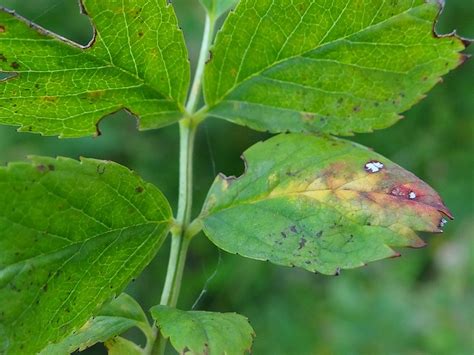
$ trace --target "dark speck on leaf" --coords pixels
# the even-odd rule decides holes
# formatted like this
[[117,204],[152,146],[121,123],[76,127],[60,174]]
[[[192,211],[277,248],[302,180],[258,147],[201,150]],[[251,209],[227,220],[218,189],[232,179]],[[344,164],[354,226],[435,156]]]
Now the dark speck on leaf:
[[298,250],[302,249],[306,244],[306,239],[302,237],[299,242],[299,246]]
[[338,267],[335,272],[335,276],[340,276],[341,272],[341,268]]
[[5,62],[7,61],[7,59],[4,55],[0,53],[0,61]]
[[323,232],[321,229],[320,231],[316,233],[316,237],[318,237],[318,238],[322,236]]
[[290,227],[290,231],[294,233],[297,233],[297,229],[295,225],[293,225]]
[[282,237],[284,238],[288,237],[287,236],[285,232],[281,232]]
[[42,288],[43,292],[47,292],[48,288],[48,284],[45,284]]
[[20,65],[16,62],[12,62],[11,65],[12,68],[15,69],[19,69],[20,67]]
[[97,173],[100,175],[104,174],[106,169],[104,165],[98,165],[96,169]]
[[360,112],[361,111],[361,107],[359,106],[354,106],[353,108],[353,112]]
[[36,167],[39,172],[43,172],[46,171],[46,166],[42,164],[40,165],[39,165]]
[[48,167],[49,171],[55,171],[55,166],[51,164],[49,164]]
[[6,31],[6,27],[4,25],[0,25],[0,33],[5,33]]
[[138,187],[137,186],[135,190],[136,192],[137,193],[142,193],[144,191],[143,187],[139,186]]

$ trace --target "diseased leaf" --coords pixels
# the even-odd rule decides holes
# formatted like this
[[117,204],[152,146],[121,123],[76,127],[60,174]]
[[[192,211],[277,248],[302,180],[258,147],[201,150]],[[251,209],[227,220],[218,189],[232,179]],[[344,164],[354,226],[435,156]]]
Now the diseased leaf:
[[189,66],[185,44],[172,7],[166,0],[127,0],[121,1],[83,0],[84,9],[90,17],[95,29],[95,38],[86,48],[44,30],[7,10],[0,10],[0,71],[15,74],[8,79],[0,81],[0,123],[21,126],[20,130],[65,137],[78,137],[98,133],[96,126],[102,117],[122,109],[127,109],[139,117],[139,125],[141,129],[157,128],[174,122],[181,118],[189,82]]
[[241,355],[249,352],[253,343],[254,332],[247,319],[244,317],[235,313],[219,313],[199,311],[182,311],[177,309],[164,306],[155,306],[150,310],[163,336],[170,339],[172,346],[181,354],[190,354],[199,355],[214,354]]
[[259,130],[272,132],[303,131],[348,135],[354,132],[367,132],[388,127],[401,118],[398,114],[407,110],[417,102],[439,81],[440,77],[459,65],[466,57],[460,53],[465,47],[463,41],[454,35],[439,37],[433,33],[434,22],[441,8],[437,1],[411,0],[390,1],[376,0],[367,1],[339,0],[327,1],[241,0],[235,11],[230,14],[218,36],[205,75],[205,98],[211,115]]
[[85,324],[90,317],[98,312],[105,302],[121,292],[128,283],[142,271],[156,253],[164,240],[172,222],[172,214],[169,204],[157,188],[146,182],[126,168],[112,162],[84,159],[80,162],[71,159],[35,157],[28,163],[13,163],[0,170],[0,283],[0,325],[8,339],[5,354],[28,354],[38,352],[50,343],[57,343]]
[[201,3],[211,16],[219,17],[223,14],[233,6],[234,6],[237,1],[238,0],[200,0]]
[[400,255],[392,247],[420,247],[426,245],[414,231],[440,232],[450,213],[434,190],[415,176],[387,159],[362,146],[340,139],[299,134],[283,134],[251,147],[244,155],[248,165],[246,173],[239,178],[218,176],[209,193],[202,214],[205,234],[219,247],[229,252],[255,259],[264,260],[287,266],[296,266],[326,274],[338,274],[341,269],[358,267],[372,261]]
[[108,350],[108,355],[137,355],[144,354],[143,350],[138,346],[134,343],[124,338],[120,337],[116,337],[109,340],[104,344]]
[[44,355],[57,355],[70,354],[77,350],[81,351],[99,342],[105,342],[123,333],[133,327],[139,327],[148,338],[151,332],[151,328],[145,315],[139,304],[130,296],[122,293],[119,297],[113,300],[102,309],[96,316],[92,318],[76,332],[59,343],[49,345],[39,354]]

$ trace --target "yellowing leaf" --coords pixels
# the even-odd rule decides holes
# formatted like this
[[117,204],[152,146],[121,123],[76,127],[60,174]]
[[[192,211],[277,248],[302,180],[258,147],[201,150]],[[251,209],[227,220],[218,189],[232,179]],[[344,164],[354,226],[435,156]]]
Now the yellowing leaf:
[[426,245],[414,231],[440,232],[450,213],[434,190],[409,172],[373,151],[351,142],[334,138],[312,136],[300,134],[280,135],[252,147],[244,155],[247,165],[246,173],[238,178],[219,176],[210,190],[202,214],[205,234],[220,248],[243,256],[289,266],[296,266],[326,274],[337,274],[341,269],[358,267],[372,261],[400,255],[392,247],[420,247]]
[[13,75],[0,82],[0,123],[21,126],[20,130],[65,137],[77,137],[95,134],[99,130],[95,127],[103,117],[122,109],[127,109],[138,116],[140,129],[157,128],[174,122],[181,118],[189,82],[189,66],[185,44],[172,7],[166,0],[130,0],[118,1],[84,0],[83,7],[94,25],[95,37],[88,47],[84,47],[44,30],[9,11],[0,9],[0,70]]

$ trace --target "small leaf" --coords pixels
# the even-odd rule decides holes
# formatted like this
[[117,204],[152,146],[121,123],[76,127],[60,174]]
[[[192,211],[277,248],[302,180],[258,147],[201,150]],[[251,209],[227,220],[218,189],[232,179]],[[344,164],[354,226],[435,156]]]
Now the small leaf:
[[253,146],[244,154],[248,171],[239,178],[219,176],[210,190],[201,216],[205,233],[217,246],[229,252],[260,260],[267,260],[280,265],[300,267],[325,274],[338,274],[341,269],[358,267],[372,261],[400,255],[392,247],[420,247],[426,245],[414,231],[440,232],[446,216],[451,217],[450,213],[434,190],[415,176],[382,156],[362,146],[340,139],[299,134],[283,134]]
[[[130,296],[126,294],[121,294],[120,296],[109,303],[94,317],[87,322],[84,326],[75,333],[68,337],[58,344],[52,344],[45,348],[40,354],[43,355],[55,355],[70,354],[77,350],[81,351],[99,342],[105,342],[123,333],[133,327],[137,327],[143,330],[146,336],[150,337],[151,329],[145,315],[139,304]],[[116,344],[115,339],[112,343]]]
[[201,3],[211,16],[213,16],[216,18],[220,17],[223,14],[227,11],[233,6],[234,6],[237,1],[238,0],[200,0]]
[[5,168],[0,168],[0,289],[0,329],[4,327],[8,342],[7,354],[23,354],[36,353],[51,343],[57,343],[80,328],[112,297],[120,293],[133,277],[137,276],[155,255],[164,240],[172,222],[172,214],[169,204],[157,188],[146,182],[126,168],[112,162],[84,159],[80,162],[71,159],[35,157],[28,163],[13,163]]
[[143,0],[106,1],[102,0],[83,0],[83,7],[94,25],[95,36],[88,46],[84,47],[53,34],[0,7],[0,24],[3,29],[0,33],[0,71],[14,74],[5,80],[0,80],[0,123],[21,126],[20,130],[65,137],[79,137],[99,133],[96,127],[101,118],[122,109],[127,109],[139,117],[141,129],[157,128],[175,122],[181,118],[189,82],[189,66],[186,47],[172,7],[166,0],[149,1]]
[[240,315],[233,313],[219,313],[199,311],[184,311],[164,306],[156,306],[151,309],[152,315],[156,321],[159,328],[165,338],[170,338],[171,343],[176,350],[181,354],[193,354],[198,355],[215,354],[240,355],[249,352],[252,345],[254,334],[253,330],[246,318]]
[[143,350],[138,346],[134,343],[124,338],[120,337],[116,337],[109,340],[105,343],[109,355],[137,355],[144,354]]
[[433,26],[441,8],[437,2],[424,0],[374,1],[335,0],[329,1],[241,0],[234,12],[230,14],[217,37],[212,56],[205,73],[205,98],[211,115],[259,130],[274,132],[324,132],[342,135],[385,128],[400,120],[398,114],[407,110],[416,103],[447,73],[467,58],[459,52],[465,48],[463,41],[455,35],[439,37],[433,33]]

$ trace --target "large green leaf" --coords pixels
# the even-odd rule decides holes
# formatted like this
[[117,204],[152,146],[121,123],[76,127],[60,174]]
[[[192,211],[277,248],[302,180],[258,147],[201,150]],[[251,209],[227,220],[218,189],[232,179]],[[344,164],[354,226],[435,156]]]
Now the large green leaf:
[[21,126],[20,130],[67,137],[87,136],[98,132],[96,126],[102,117],[125,108],[139,117],[141,129],[156,128],[176,121],[181,117],[189,81],[189,66],[185,44],[172,7],[166,0],[84,0],[83,5],[95,28],[95,39],[86,47],[82,47],[65,39],[41,29],[7,10],[0,10],[0,71],[15,74],[5,81],[0,81],[0,123]]
[[133,327],[137,327],[141,329],[148,338],[151,339],[151,328],[145,315],[139,304],[130,296],[126,294],[122,294],[102,308],[100,312],[92,318],[76,332],[59,343],[49,345],[39,354],[44,355],[61,355],[70,354],[77,350],[81,351],[99,342],[105,342],[123,333]]
[[162,335],[166,338],[170,338],[171,343],[176,350],[181,354],[208,355],[218,355],[222,354],[231,355],[240,355],[250,352],[254,336],[254,332],[247,319],[244,317],[235,313],[219,313],[199,311],[182,311],[177,309],[164,306],[155,306],[151,310],[152,315],[156,321]]
[[422,98],[439,81],[441,76],[460,64],[466,57],[458,52],[465,48],[463,41],[454,35],[440,38],[433,33],[434,22],[440,10],[438,1],[412,0],[386,1],[335,0],[329,1],[299,0],[290,2],[285,0],[241,0],[234,13],[230,14],[217,38],[205,75],[205,97],[211,115],[256,129],[274,132],[299,131],[324,132],[345,135],[355,132],[368,132],[390,126],[400,118],[398,114],[408,109]]
[[127,284],[142,271],[159,249],[172,223],[172,214],[168,203],[160,191],[126,168],[112,162],[84,159],[80,162],[64,158],[53,159],[36,157],[31,159],[31,163],[13,163],[5,168],[0,168],[0,304],[0,334],[5,333],[0,344],[7,345],[6,354],[28,354],[40,351],[50,343],[56,343],[84,325],[91,316],[97,313],[104,303],[115,295],[120,293]]
[[244,155],[248,164],[246,173],[239,178],[219,176],[210,190],[202,214],[205,234],[218,246],[227,251],[255,259],[264,260],[287,266],[296,266],[326,274],[337,274],[341,269],[359,267],[368,262],[400,255],[390,247],[420,247],[426,245],[414,231],[440,232],[450,213],[434,190],[415,176],[387,159],[362,146],[340,139],[299,134],[283,134],[252,147]]

